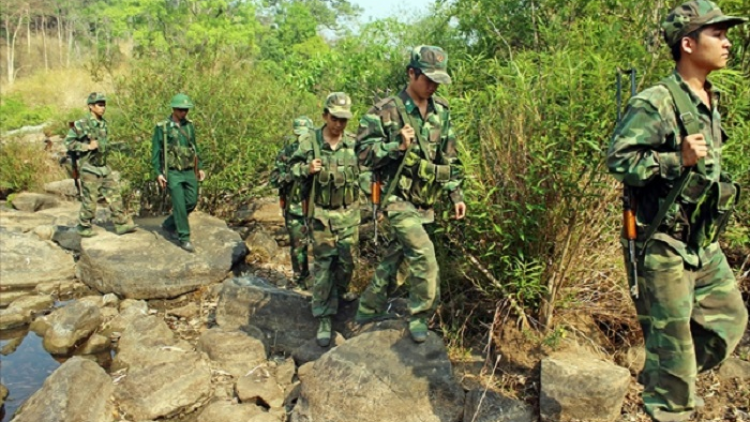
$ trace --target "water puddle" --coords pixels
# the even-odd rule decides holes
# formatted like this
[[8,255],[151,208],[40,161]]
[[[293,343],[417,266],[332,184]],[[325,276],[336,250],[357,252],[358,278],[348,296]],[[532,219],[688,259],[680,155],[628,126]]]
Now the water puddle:
[[34,333],[24,330],[0,332],[0,382],[10,391],[4,405],[4,412],[0,410],[0,422],[9,422],[13,414],[29,397],[41,387],[44,381],[61,363],[57,361],[48,353],[44,349],[42,345],[42,339]]

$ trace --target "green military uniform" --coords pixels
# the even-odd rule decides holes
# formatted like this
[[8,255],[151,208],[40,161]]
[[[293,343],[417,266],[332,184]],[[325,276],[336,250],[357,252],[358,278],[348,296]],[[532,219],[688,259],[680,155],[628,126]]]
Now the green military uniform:
[[[404,259],[408,263],[409,307],[411,314],[410,329],[413,335],[418,332],[424,337],[427,330],[426,320],[437,304],[439,293],[438,265],[433,244],[424,226],[434,221],[433,206],[441,192],[447,192],[454,204],[463,203],[462,183],[463,169],[457,153],[457,141],[451,126],[448,103],[442,98],[430,97],[425,118],[404,89],[399,94],[380,101],[361,118],[357,141],[357,150],[361,165],[372,169],[383,184],[381,206],[384,210],[392,232],[387,254],[379,264],[371,283],[361,297],[357,319],[362,322],[385,313],[389,285],[395,283],[398,269]],[[449,83],[450,79],[446,73],[447,57],[440,47],[421,46],[414,49],[410,67],[420,70],[435,82]],[[399,132],[407,123],[418,133],[407,152],[399,150],[401,139]]]
[[[92,221],[95,217],[98,197],[101,195],[107,202],[110,209],[117,233],[121,234],[132,231],[135,227],[129,217],[125,214],[118,180],[114,177],[110,168],[107,164],[107,158],[109,142],[107,123],[104,118],[98,119],[91,111],[89,116],[75,122],[65,138],[64,143],[70,154],[75,154],[75,161],[79,170],[81,185],[81,208],[79,213],[78,226],[79,233],[85,237],[93,236]],[[87,100],[88,106],[107,101],[103,93],[92,93]],[[92,141],[98,142],[98,148],[89,151],[89,146]]]
[[[160,122],[155,126],[152,138],[152,169],[155,174],[165,176],[172,201],[172,214],[161,224],[165,231],[175,234],[183,244],[190,241],[190,229],[188,219],[189,214],[196,208],[198,197],[198,181],[196,175],[196,162],[199,170],[202,166],[195,134],[195,128],[191,120],[186,118],[179,122],[175,122],[170,115],[166,120]],[[177,94],[172,100],[170,104],[172,108],[192,109],[193,105],[187,95]],[[166,166],[165,163],[165,154],[164,145],[166,145]]]
[[[687,420],[697,404],[695,382],[697,374],[715,367],[727,358],[742,337],[748,316],[733,274],[716,239],[738,196],[738,187],[729,182],[721,167],[721,147],[726,140],[718,108],[719,97],[708,82],[704,89],[711,94],[711,106],[707,106],[688,86],[677,71],[659,84],[644,91],[631,99],[626,114],[616,129],[607,157],[608,167],[615,177],[633,190],[637,205],[639,295],[634,301],[645,339],[646,359],[639,381],[644,385],[643,398],[646,411],[657,421]],[[663,26],[668,45],[673,45],[688,33],[703,26],[721,22],[738,23],[736,18],[724,16],[711,1],[699,0],[684,4],[670,14]],[[695,118],[708,146],[707,157],[694,168],[684,169],[682,164],[681,141],[688,133],[689,118]],[[647,229],[654,221],[672,189],[681,180],[686,180],[685,186],[665,214],[650,240],[644,238]],[[690,115],[683,109],[676,113],[681,104],[690,109]],[[680,179],[685,170],[689,178]]]
[[304,287],[304,281],[309,275],[308,252],[308,241],[309,237],[302,204],[302,183],[298,183],[291,173],[289,162],[293,154],[299,148],[299,137],[314,128],[311,120],[304,115],[294,120],[293,124],[294,138],[289,141],[285,141],[285,145],[276,157],[274,168],[270,177],[270,184],[279,190],[279,194],[283,208],[286,228],[290,238],[290,252],[293,270],[295,274],[295,282]]
[[[307,184],[306,193],[308,197],[312,229],[314,264],[314,279],[312,303],[312,314],[321,320],[318,340],[323,347],[328,343],[320,337],[326,329],[330,341],[330,317],[338,312],[339,300],[347,291],[358,262],[360,213],[359,202],[359,171],[355,148],[356,141],[353,134],[344,132],[335,150],[323,139],[324,126],[301,136],[298,150],[293,154],[291,162],[292,174],[299,180]],[[347,119],[351,117],[350,109],[351,101],[345,93],[333,93],[328,96],[325,107],[332,115]],[[314,175],[309,175],[309,165],[315,159],[322,160],[322,170]]]

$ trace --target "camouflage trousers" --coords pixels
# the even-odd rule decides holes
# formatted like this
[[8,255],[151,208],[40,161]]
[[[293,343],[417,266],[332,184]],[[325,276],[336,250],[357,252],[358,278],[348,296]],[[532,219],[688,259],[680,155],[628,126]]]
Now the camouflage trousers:
[[106,176],[101,176],[90,173],[86,171],[80,171],[81,191],[81,205],[78,223],[81,228],[90,228],[95,217],[98,199],[100,195],[105,199],[112,214],[113,222],[118,225],[126,224],[129,222],[128,217],[125,213],[120,191],[119,183],[110,171]]
[[748,315],[732,271],[717,242],[712,244],[705,251],[706,260],[699,269],[686,266],[681,256],[665,243],[655,240],[649,243],[640,264],[642,270],[638,280],[640,295],[634,300],[639,321],[644,335],[646,354],[645,366],[638,380],[645,386],[642,395],[646,412],[656,420],[671,420],[688,417],[695,407],[696,391],[695,383],[697,374],[715,367],[725,360],[739,343],[747,323]]
[[393,290],[396,285],[399,268],[404,260],[408,265],[408,274],[406,279],[409,289],[409,309],[411,314],[416,317],[429,317],[430,313],[434,311],[439,297],[439,269],[433,244],[422,222],[422,218],[417,210],[406,210],[404,211],[390,211],[386,213],[390,229],[390,241],[386,249],[388,252],[378,265],[372,280],[360,298],[360,309],[368,313],[382,313],[386,311],[389,290]]
[[339,299],[347,291],[358,264],[359,250],[359,226],[354,226],[339,230],[334,230],[317,219],[312,220],[313,228],[314,284],[312,291],[312,312],[314,317],[331,316],[338,312]]
[[188,219],[189,214],[196,208],[198,197],[198,183],[193,168],[186,170],[181,170],[168,169],[167,184],[172,201],[172,213],[162,224],[163,228],[169,231],[177,232],[180,241],[190,241],[190,229]]
[[290,253],[293,270],[298,282],[302,282],[305,278],[309,276],[308,249],[309,238],[305,224],[305,217],[296,215],[286,212],[285,217],[285,224],[290,240]]

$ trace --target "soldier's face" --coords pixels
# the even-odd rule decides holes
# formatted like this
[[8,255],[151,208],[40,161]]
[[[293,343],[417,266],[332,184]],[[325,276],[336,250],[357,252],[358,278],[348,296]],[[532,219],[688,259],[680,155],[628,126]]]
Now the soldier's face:
[[89,107],[90,110],[96,117],[101,118],[104,114],[106,110],[106,103],[102,101],[103,102],[98,102],[94,104],[90,104]]
[[180,121],[184,119],[187,115],[189,111],[189,109],[175,108],[173,108],[173,117],[176,121]]
[[723,68],[727,65],[730,53],[731,44],[727,37],[728,27],[720,25],[712,25],[704,28],[701,32],[697,40],[687,38],[682,41],[690,40],[687,47],[691,49],[690,57],[695,65],[710,72],[716,70]]
[[438,88],[439,84],[433,81],[423,74],[416,76],[412,68],[409,71],[410,85],[411,91],[417,96],[416,100],[425,100],[430,98]]
[[348,119],[340,118],[336,117],[329,113],[324,113],[323,118],[328,128],[330,134],[335,137],[341,135],[344,131],[348,123]]

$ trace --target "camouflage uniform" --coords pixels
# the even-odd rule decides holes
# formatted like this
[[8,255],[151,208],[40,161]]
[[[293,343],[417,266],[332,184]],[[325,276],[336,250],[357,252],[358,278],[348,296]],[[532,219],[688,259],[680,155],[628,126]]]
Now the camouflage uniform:
[[[344,131],[335,151],[322,139],[325,126],[300,136],[299,147],[292,157],[291,164],[293,176],[307,185],[305,196],[315,196],[309,199],[312,215],[311,221],[313,242],[314,268],[314,280],[312,304],[312,312],[315,317],[330,317],[338,312],[339,299],[347,290],[358,262],[359,248],[359,230],[360,218],[358,178],[359,174],[354,135]],[[350,107],[352,101],[343,93],[332,93],[326,100],[326,108],[334,116],[347,119],[351,117]],[[309,175],[309,165],[315,157],[323,161],[323,169],[315,175]],[[320,156],[316,157],[315,148],[313,143],[317,143]]]
[[285,140],[285,145],[276,157],[275,167],[270,176],[270,184],[279,190],[279,195],[282,202],[286,228],[290,239],[290,252],[293,270],[295,274],[295,282],[304,288],[304,281],[309,275],[308,252],[308,235],[303,212],[302,200],[301,183],[297,183],[289,168],[289,161],[299,146],[299,137],[314,128],[311,120],[304,115],[294,120],[293,127],[295,138]]
[[[418,108],[404,89],[395,97],[389,97],[379,102],[361,118],[357,139],[357,151],[361,165],[371,168],[383,183],[381,207],[385,212],[391,230],[387,253],[377,267],[372,281],[361,297],[357,319],[362,321],[373,315],[384,314],[386,306],[389,286],[395,283],[399,266],[406,259],[409,269],[409,308],[412,316],[410,326],[417,322],[426,330],[426,320],[436,306],[439,295],[438,265],[433,244],[424,226],[434,222],[433,206],[440,192],[447,192],[454,204],[463,203],[462,181],[463,169],[457,153],[457,141],[451,126],[448,103],[443,98],[433,97],[428,100],[427,116],[423,119]],[[450,79],[445,71],[447,64],[445,53],[438,47],[421,46],[413,49],[410,67],[419,69],[434,82],[449,83]],[[401,139],[399,131],[409,123],[425,142],[413,141],[408,153],[399,150]],[[398,180],[394,180],[402,161],[406,161]],[[390,197],[385,197],[391,191]]]
[[[151,161],[154,174],[165,176],[172,201],[172,214],[162,224],[163,229],[170,233],[175,233],[182,244],[190,242],[190,229],[188,219],[189,214],[196,208],[198,197],[198,183],[195,166],[196,160],[198,170],[202,168],[199,151],[195,136],[195,128],[191,120],[186,118],[179,122],[175,122],[171,116],[155,125],[152,140],[152,154]],[[172,98],[170,105],[174,108],[191,109],[193,105],[188,96],[183,94],[179,94]],[[164,153],[164,146],[165,140],[167,147],[167,167],[165,172]]]
[[[681,147],[683,136],[675,111],[675,100],[663,82],[633,97],[623,119],[618,126],[608,152],[608,167],[615,177],[633,189],[637,204],[639,295],[634,301],[645,339],[646,361],[639,380],[645,387],[642,395],[646,411],[657,421],[687,420],[696,405],[695,381],[697,374],[715,367],[727,358],[742,337],[747,321],[747,314],[733,274],[714,234],[704,242],[696,242],[696,219],[689,216],[696,207],[691,202],[691,180],[673,205],[652,238],[644,244],[644,230],[654,219],[660,206],[683,171]],[[721,147],[726,138],[721,126],[717,94],[707,82],[706,90],[711,93],[711,108],[707,107],[675,71],[668,79],[676,82],[688,96],[698,116],[702,133],[708,146],[708,154],[705,158],[705,179],[711,186],[732,189],[721,170]],[[720,22],[736,22],[736,18],[724,16],[714,4],[704,0],[698,0],[679,6],[663,24],[667,43],[672,46],[688,33],[705,25]],[[707,189],[692,199],[700,201],[708,200],[712,190]]]
[[[107,123],[104,118],[99,119],[91,112],[86,118],[74,122],[74,127],[70,129],[64,141],[65,146],[71,154],[76,154],[77,167],[80,171],[81,191],[81,208],[79,213],[78,230],[84,236],[93,236],[92,221],[95,217],[98,197],[101,195],[107,202],[118,234],[132,231],[135,227],[129,217],[125,214],[118,181],[107,164],[108,145],[109,141]],[[87,100],[88,106],[107,101],[103,93],[91,93]],[[98,148],[89,151],[89,145],[92,140],[98,142]]]

